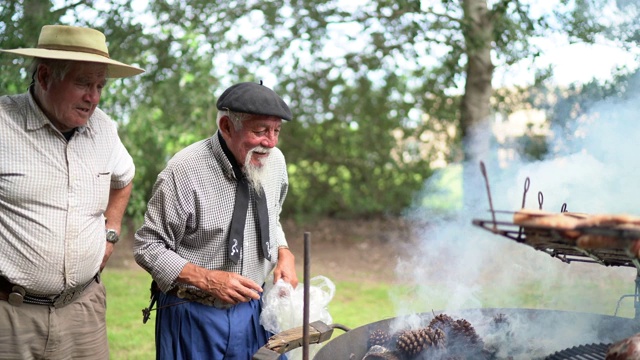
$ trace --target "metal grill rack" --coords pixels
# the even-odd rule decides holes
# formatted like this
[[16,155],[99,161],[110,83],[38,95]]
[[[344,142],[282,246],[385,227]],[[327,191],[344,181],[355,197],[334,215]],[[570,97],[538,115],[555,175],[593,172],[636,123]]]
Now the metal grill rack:
[[[577,262],[595,263],[606,266],[620,266],[640,268],[640,263],[637,258],[631,256],[626,249],[626,243],[640,238],[640,231],[633,231],[602,227],[594,228],[576,228],[575,230],[581,234],[590,234],[611,236],[620,240],[620,249],[584,249],[576,246],[570,242],[562,235],[562,231],[552,227],[531,225],[522,226],[509,221],[486,220],[474,219],[473,224],[493,233],[503,236],[548,254],[566,263]],[[509,213],[514,214],[514,212],[501,212],[505,214]]]
[[[595,235],[603,235],[616,240],[615,246],[595,249],[586,249],[576,246],[575,241],[571,241],[563,234],[563,230],[552,226],[532,225],[520,225],[513,222],[515,211],[494,210],[492,202],[490,187],[484,163],[480,162],[481,171],[484,177],[490,208],[491,219],[473,219],[472,224],[495,234],[505,237],[543,252],[566,263],[577,262],[594,263],[606,266],[616,266],[633,267],[637,270],[635,282],[635,294],[624,295],[620,297],[614,315],[617,315],[622,299],[631,297],[634,299],[635,319],[640,321],[640,260],[629,251],[632,242],[640,239],[640,230],[614,226],[602,226],[576,227],[573,231],[580,235],[590,234]],[[525,206],[525,198],[529,188],[530,181],[528,177],[525,182],[522,204],[523,209]],[[538,205],[542,210],[543,200],[543,194],[538,192]],[[563,204],[560,213],[566,213],[566,204]]]

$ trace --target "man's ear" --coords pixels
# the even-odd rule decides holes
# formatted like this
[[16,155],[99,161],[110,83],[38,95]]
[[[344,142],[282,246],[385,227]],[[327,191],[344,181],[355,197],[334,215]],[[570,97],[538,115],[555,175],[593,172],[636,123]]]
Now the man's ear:
[[36,71],[36,81],[40,86],[43,90],[47,90],[50,83],[51,77],[52,75],[49,66],[48,66],[44,64],[39,64]]
[[230,136],[231,132],[233,129],[233,125],[228,115],[223,115],[220,119],[219,123],[219,127],[222,134],[226,136]]

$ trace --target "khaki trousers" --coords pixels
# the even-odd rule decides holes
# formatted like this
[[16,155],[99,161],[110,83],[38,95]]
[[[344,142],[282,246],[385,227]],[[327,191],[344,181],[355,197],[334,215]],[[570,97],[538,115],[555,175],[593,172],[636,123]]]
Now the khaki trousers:
[[24,303],[20,306],[14,306],[5,301],[0,301],[0,359],[34,359],[38,360],[87,359],[109,359],[106,325],[106,290],[102,283],[92,282],[77,300],[61,308],[55,308],[51,306],[28,304]]

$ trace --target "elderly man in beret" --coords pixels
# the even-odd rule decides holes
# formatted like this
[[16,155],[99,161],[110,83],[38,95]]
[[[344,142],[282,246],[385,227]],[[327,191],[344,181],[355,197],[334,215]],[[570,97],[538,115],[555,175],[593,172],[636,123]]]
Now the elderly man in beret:
[[48,24],[42,28],[36,48],[5,49],[0,51],[34,58],[31,66],[32,82],[25,94],[0,97],[0,232],[0,358],[33,359],[109,359],[105,316],[106,294],[98,276],[112,253],[120,231],[122,218],[129,200],[135,168],[131,157],[119,139],[115,121],[97,107],[107,78],[121,78],[143,73],[142,69],[110,59],[104,34],[94,29]]
[[298,284],[293,255],[289,249],[278,217],[288,189],[288,179],[285,160],[280,150],[276,147],[283,120],[291,120],[292,114],[286,103],[273,91],[260,83],[247,82],[233,85],[222,93],[217,102],[218,114],[217,119],[218,131],[211,137],[192,144],[175,155],[159,175],[148,205],[144,223],[135,236],[134,253],[137,263],[151,274],[159,289],[156,322],[157,359],[250,359],[255,352],[266,343],[269,335],[260,324],[262,285],[273,270],[273,282],[283,279],[294,287]]

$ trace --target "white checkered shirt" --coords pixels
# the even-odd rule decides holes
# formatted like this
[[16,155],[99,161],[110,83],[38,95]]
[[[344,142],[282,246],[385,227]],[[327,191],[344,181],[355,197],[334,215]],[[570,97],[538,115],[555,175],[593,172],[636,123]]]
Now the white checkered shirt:
[[53,295],[88,281],[98,272],[105,251],[105,222],[103,214],[108,203],[110,188],[123,188],[133,179],[135,168],[131,157],[119,139],[115,122],[97,108],[86,126],[78,129],[68,143],[46,117],[30,94],[26,94],[0,97],[0,275],[26,288],[28,292],[37,295]]
[[137,263],[151,274],[163,291],[168,291],[175,285],[174,281],[188,262],[207,269],[234,272],[250,278],[260,286],[277,262],[278,246],[287,244],[279,219],[281,208],[287,193],[288,183],[285,160],[281,151],[274,147],[264,166],[270,173],[264,186],[269,214],[270,246],[271,261],[266,260],[261,254],[261,247],[255,202],[250,198],[244,234],[244,243],[240,261],[236,265],[228,257],[228,238],[235,200],[237,182],[230,162],[224,153],[217,132],[212,137],[195,143],[177,153],[159,175],[146,211],[144,224],[135,234],[134,255]]

